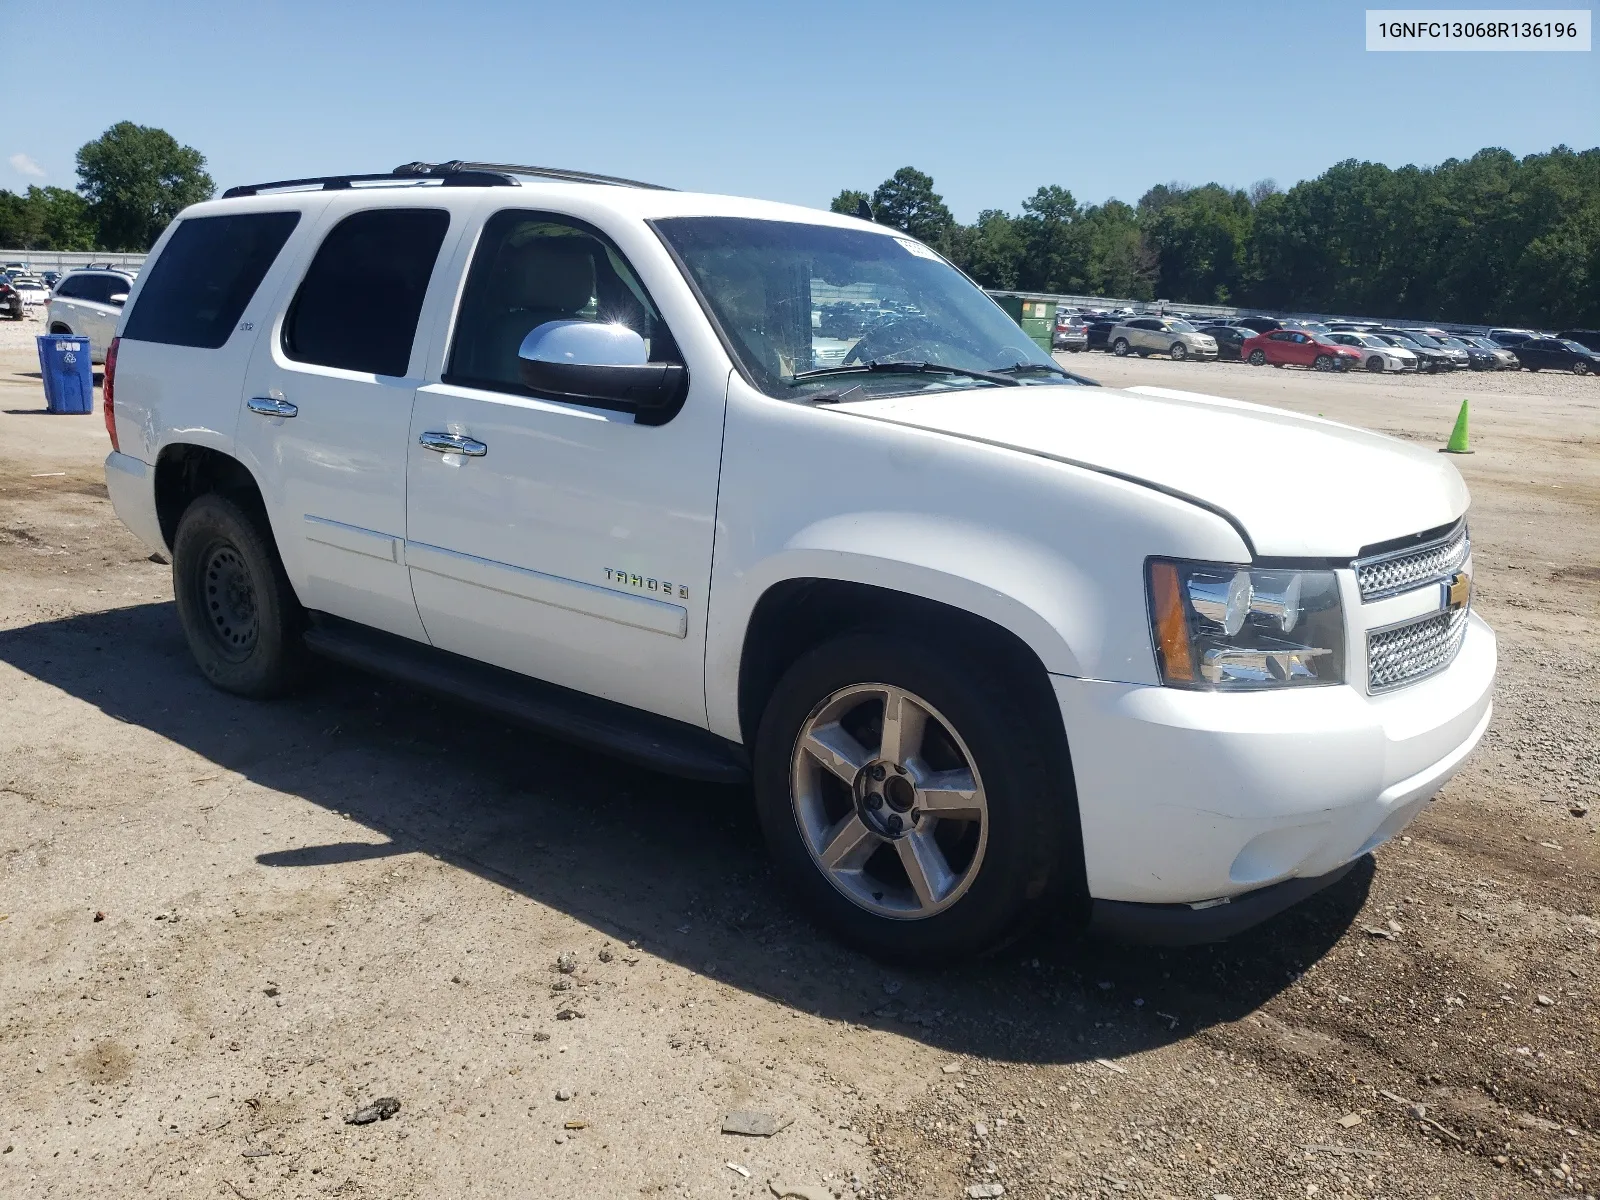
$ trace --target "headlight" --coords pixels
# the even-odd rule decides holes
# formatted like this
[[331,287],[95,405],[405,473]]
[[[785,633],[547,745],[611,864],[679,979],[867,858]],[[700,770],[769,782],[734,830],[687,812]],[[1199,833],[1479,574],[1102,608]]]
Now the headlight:
[[1336,575],[1325,570],[1252,569],[1229,565],[1152,559],[1147,570],[1153,636],[1163,682],[1169,686],[1214,690],[1243,690],[1343,683],[1344,629]]

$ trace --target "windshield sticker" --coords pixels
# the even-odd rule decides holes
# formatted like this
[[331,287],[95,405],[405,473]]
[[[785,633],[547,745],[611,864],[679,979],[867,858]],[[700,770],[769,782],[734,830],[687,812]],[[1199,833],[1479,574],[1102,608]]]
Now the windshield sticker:
[[939,257],[937,253],[919,242],[907,239],[896,238],[895,241],[913,255],[919,257],[939,261]]

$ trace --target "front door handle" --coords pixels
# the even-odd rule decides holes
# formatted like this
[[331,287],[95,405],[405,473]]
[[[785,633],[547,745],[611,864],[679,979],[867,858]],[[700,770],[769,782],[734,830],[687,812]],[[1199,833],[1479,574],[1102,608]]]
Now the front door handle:
[[267,397],[252,397],[247,400],[247,408],[258,415],[285,418],[296,417],[298,410],[297,406],[283,399]]
[[427,448],[443,454],[456,454],[474,457],[484,456],[488,450],[486,444],[463,435],[439,432],[424,432],[419,437],[419,444]]

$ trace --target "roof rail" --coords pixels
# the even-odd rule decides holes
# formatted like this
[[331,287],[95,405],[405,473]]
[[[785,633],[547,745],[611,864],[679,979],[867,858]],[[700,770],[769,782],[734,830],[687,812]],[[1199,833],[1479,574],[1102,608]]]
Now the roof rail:
[[582,183],[594,183],[659,190],[672,190],[661,186],[622,178],[564,169],[453,160],[442,164],[415,162],[404,164],[387,173],[354,174],[304,178],[235,186],[223,192],[223,199],[257,195],[261,192],[294,189],[344,190],[357,183],[396,182],[412,182],[427,179],[439,179],[442,186],[515,186],[513,174]]
[[630,179],[574,170],[512,164],[454,160],[441,164],[411,163],[395,168],[395,175],[449,176],[464,172],[474,172],[518,175],[582,183],[593,183],[658,190],[675,190],[664,186]]

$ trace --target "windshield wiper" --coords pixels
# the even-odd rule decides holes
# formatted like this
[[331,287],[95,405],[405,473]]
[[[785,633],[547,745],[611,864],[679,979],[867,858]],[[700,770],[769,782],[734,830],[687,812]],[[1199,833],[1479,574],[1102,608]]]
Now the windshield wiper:
[[946,374],[987,381],[1006,386],[1017,386],[1021,383],[1017,378],[1000,373],[970,369],[951,365],[926,362],[874,361],[814,369],[796,373],[790,377],[791,384],[810,379],[849,374],[867,373]]
[[1054,363],[1020,362],[1007,367],[997,368],[995,373],[1017,376],[1041,372],[1057,374],[1074,383],[1090,386],[1100,386],[1098,381],[1076,374]]

